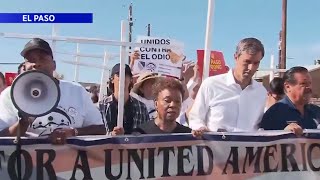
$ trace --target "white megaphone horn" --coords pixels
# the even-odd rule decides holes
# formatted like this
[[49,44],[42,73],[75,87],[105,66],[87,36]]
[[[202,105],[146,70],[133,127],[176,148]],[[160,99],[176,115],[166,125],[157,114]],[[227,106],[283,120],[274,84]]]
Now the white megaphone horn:
[[13,82],[11,88],[11,98],[14,105],[17,109],[20,114],[24,117],[38,117],[43,116],[52,112],[54,108],[56,108],[60,100],[60,89],[57,80],[50,76],[40,71],[36,70],[27,71],[19,75]]

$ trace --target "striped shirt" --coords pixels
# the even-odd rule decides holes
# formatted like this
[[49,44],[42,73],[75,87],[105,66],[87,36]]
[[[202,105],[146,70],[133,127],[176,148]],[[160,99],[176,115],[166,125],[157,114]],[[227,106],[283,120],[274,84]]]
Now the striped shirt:
[[[147,109],[145,105],[145,104],[130,96],[129,95],[129,99],[127,103],[125,105],[124,110],[123,129],[124,127],[125,134],[131,134],[132,130],[140,125],[145,123],[145,122],[149,121],[149,117]],[[118,106],[117,100],[115,99],[113,95],[110,95],[99,102],[99,107],[105,127],[106,127],[106,132],[108,133],[112,132],[113,128],[116,127],[117,122]]]

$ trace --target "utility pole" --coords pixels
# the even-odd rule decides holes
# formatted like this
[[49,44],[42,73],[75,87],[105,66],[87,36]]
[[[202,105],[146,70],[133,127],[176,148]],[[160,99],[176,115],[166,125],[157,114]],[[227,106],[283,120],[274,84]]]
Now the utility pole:
[[149,23],[147,26],[147,36],[150,36],[151,30],[151,25]]
[[279,38],[278,51],[279,51],[278,56],[278,64],[276,68],[279,69],[281,69],[281,52],[282,40],[281,36],[282,32],[281,30],[279,33]]
[[286,69],[286,42],[287,26],[287,0],[282,0],[282,22],[281,39],[281,56],[280,69]]
[[[132,2],[129,7],[129,14],[128,18],[129,26],[129,42],[132,42],[132,34],[133,20],[133,15],[132,11],[133,9]],[[129,52],[131,52],[131,46],[129,46]],[[130,57],[129,55],[129,59],[128,62],[129,60],[128,64],[130,64]]]

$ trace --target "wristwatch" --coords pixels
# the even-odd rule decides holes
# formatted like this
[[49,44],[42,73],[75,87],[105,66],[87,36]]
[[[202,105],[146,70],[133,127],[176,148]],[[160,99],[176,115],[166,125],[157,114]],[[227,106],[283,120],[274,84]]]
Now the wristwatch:
[[78,136],[79,133],[77,129],[72,127],[70,128],[73,129],[76,137],[77,136]]

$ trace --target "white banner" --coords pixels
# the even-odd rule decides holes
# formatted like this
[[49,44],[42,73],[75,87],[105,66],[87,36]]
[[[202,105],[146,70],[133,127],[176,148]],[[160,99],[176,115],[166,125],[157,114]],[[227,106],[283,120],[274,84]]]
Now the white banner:
[[[114,137],[110,138],[105,136],[83,137],[68,139],[68,144],[61,146],[53,146],[45,139],[22,139],[22,179],[110,179],[171,179],[192,180],[196,179],[209,180],[215,179],[220,180],[299,180],[303,179],[310,180],[320,179],[320,134],[314,132],[306,133],[303,137],[297,138],[294,134],[284,133],[272,133],[265,132],[257,134],[244,133],[214,134],[205,134],[202,139],[196,139],[189,134],[132,136]],[[0,138],[0,179],[17,179],[16,162],[17,157],[16,148],[12,138]]]
[[138,36],[137,42],[147,44],[155,44],[170,45],[175,47],[171,49],[162,48],[142,47],[134,49],[138,50],[140,54],[140,59],[136,60],[133,69],[133,74],[138,74],[146,72],[155,72],[163,75],[167,75],[176,77],[180,78],[181,72],[182,61],[185,58],[183,50],[184,46],[183,43],[177,41],[172,39],[166,38],[161,38],[145,36]]

